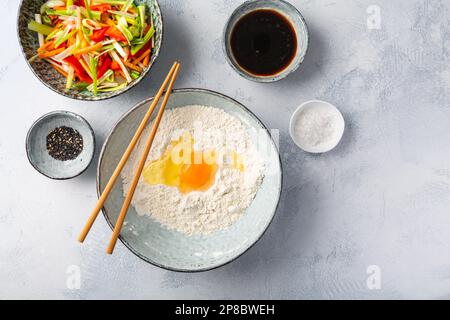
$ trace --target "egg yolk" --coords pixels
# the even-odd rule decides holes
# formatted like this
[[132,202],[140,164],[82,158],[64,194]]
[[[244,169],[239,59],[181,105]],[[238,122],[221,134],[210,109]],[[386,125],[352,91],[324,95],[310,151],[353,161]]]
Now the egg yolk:
[[[216,150],[198,151],[194,151],[194,145],[195,141],[189,133],[186,133],[177,140],[172,142],[171,144],[160,158],[152,162],[145,167],[143,171],[144,180],[149,184],[154,185],[160,184],[172,187],[177,187],[181,193],[188,193],[194,191],[206,191],[214,184],[217,171],[219,167],[217,160],[218,156]],[[240,156],[234,151],[229,154],[230,160],[230,164],[232,168],[242,171],[244,170],[244,165]]]

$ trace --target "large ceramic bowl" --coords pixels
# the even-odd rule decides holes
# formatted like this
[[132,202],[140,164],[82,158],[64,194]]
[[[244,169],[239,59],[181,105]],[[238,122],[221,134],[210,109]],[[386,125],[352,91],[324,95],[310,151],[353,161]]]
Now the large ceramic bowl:
[[[219,108],[239,118],[249,130],[255,129],[263,133],[258,136],[252,136],[254,144],[266,149],[259,153],[264,157],[266,165],[265,177],[251,205],[236,223],[224,230],[205,236],[189,236],[166,228],[148,216],[139,216],[133,207],[130,207],[120,238],[124,245],[142,259],[157,266],[171,270],[180,271],[202,271],[212,269],[223,265],[233,260],[245,252],[260,238],[271,222],[278,204],[282,185],[282,175],[280,158],[276,146],[264,125],[247,109],[241,104],[230,98],[215,92],[199,89],[180,89],[173,92],[167,105],[168,109],[190,105],[204,105]],[[97,188],[99,194],[103,191],[122,155],[147,110],[152,98],[140,103],[123,116],[116,125],[105,142],[100,157],[97,178]],[[109,224],[113,228],[124,199],[122,184],[119,180],[109,196],[104,206],[104,215]]]
[[99,93],[94,97],[91,93],[79,92],[72,90],[68,92],[65,91],[66,79],[60,74],[48,63],[37,59],[30,64],[28,60],[35,55],[39,46],[37,34],[35,32],[28,30],[28,25],[29,21],[34,19],[35,14],[39,13],[41,5],[47,1],[43,0],[21,0],[18,15],[17,30],[20,44],[24,56],[31,70],[44,85],[56,92],[67,97],[79,100],[96,101],[111,98],[120,95],[136,85],[145,77],[155,62],[159,54],[163,38],[163,20],[161,11],[157,0],[134,0],[138,4],[145,4],[147,13],[152,18],[152,22],[155,28],[154,43],[154,49],[148,66],[142,73],[140,77],[132,82],[124,89],[112,92]]

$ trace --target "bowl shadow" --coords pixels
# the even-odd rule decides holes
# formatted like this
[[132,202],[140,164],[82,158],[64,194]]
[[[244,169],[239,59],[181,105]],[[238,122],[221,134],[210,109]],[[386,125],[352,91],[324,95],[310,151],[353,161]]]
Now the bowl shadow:
[[97,135],[96,133],[95,138],[95,150],[93,158],[89,166],[84,173],[83,173],[77,178],[81,181],[85,181],[90,182],[96,179],[97,171],[97,169],[99,158],[105,139],[104,135]]
[[297,70],[285,78],[272,84],[270,89],[276,92],[282,92],[291,93],[293,90],[297,90],[308,83],[310,83],[318,77],[320,76],[320,70],[321,61],[327,60],[326,53],[326,47],[322,39],[320,31],[311,23],[307,23],[308,28],[309,40],[308,49],[305,58]]

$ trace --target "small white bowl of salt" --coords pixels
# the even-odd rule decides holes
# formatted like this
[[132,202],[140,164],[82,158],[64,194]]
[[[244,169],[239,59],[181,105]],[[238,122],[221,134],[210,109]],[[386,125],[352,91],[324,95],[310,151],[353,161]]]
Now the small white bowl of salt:
[[333,105],[327,102],[316,100],[312,100],[301,104],[293,114],[290,121],[290,134],[295,144],[305,151],[311,153],[322,153],[330,151],[336,147],[340,141],[343,135],[345,127],[345,121],[340,111]]

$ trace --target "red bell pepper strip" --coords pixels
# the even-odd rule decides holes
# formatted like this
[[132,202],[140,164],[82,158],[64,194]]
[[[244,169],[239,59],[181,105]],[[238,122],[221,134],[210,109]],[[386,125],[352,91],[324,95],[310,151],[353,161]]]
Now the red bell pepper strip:
[[97,4],[95,5],[91,5],[91,10],[96,11],[107,12],[108,10],[112,10],[112,6],[108,4]]
[[114,60],[113,60],[110,66],[113,71],[117,71],[121,70],[121,68],[119,64]]
[[97,43],[102,41],[104,40],[106,36],[106,32],[108,31],[109,27],[104,27],[106,28],[97,29],[99,30],[94,30],[92,35],[90,36],[91,40],[92,40]]
[[80,6],[85,8],[85,5],[84,0],[74,0],[73,3],[73,5]]
[[80,80],[81,81],[89,83],[92,83],[92,80],[86,72],[78,60],[73,56],[70,56],[64,59],[64,61],[68,63],[74,70],[75,73]]
[[107,55],[103,55],[100,59],[100,60],[97,72],[97,77],[100,78],[105,74],[108,69],[109,71],[112,61],[112,59]]

